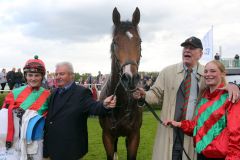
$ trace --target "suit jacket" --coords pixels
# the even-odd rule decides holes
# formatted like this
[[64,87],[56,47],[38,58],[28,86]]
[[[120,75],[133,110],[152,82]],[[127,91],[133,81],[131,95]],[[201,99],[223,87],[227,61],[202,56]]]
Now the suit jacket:
[[[88,151],[88,140],[87,123],[87,119],[89,114],[96,115],[105,115],[109,110],[105,108],[102,103],[97,101],[93,100],[91,91],[88,89],[81,86],[77,86],[74,82],[71,87],[62,95],[57,95],[58,91],[54,91],[50,99],[49,105],[49,109],[45,125],[44,150],[44,157],[49,157],[53,160],[76,160],[84,156]],[[58,99],[57,96],[62,96]]]

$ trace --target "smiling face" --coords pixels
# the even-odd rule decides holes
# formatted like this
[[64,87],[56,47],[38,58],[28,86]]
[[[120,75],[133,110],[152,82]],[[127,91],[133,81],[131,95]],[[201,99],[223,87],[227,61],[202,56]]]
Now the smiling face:
[[183,47],[182,58],[183,62],[187,67],[191,67],[192,68],[196,65],[197,65],[198,62],[202,55],[202,49],[198,48],[195,48],[195,47],[191,45],[187,45]]
[[60,65],[56,67],[55,75],[57,84],[58,87],[61,88],[72,82],[74,77],[73,73],[72,73],[67,65]]
[[206,64],[204,71],[204,76],[203,74],[205,82],[205,83],[212,91],[216,89],[221,83],[225,83],[225,71],[224,67],[221,63],[214,60],[215,61],[212,61]]
[[33,88],[37,88],[41,86],[43,77],[41,73],[33,73],[29,72],[27,73],[26,74],[26,78],[28,85],[32,87]]

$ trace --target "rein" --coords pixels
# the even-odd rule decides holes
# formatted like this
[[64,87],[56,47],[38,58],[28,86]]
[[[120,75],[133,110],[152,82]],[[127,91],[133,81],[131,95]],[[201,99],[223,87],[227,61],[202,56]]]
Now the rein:
[[[149,110],[150,112],[151,110],[151,112],[159,123],[164,126],[166,125],[163,125],[163,121],[162,121],[154,110],[153,107],[150,106],[149,103],[146,102],[144,98],[142,98],[138,100],[138,105],[140,106],[144,106],[144,104],[146,105]],[[172,127],[177,136],[180,141],[183,151],[186,156],[188,160],[192,160],[191,159],[187,153],[184,147],[183,141],[181,137],[179,132],[179,128],[172,126],[171,125],[171,129]]]
[[[123,116],[118,120],[116,120],[115,116],[114,118],[114,113],[112,109],[111,116],[113,121],[112,124],[111,130],[112,130],[116,129],[117,125],[121,122],[126,118],[130,116],[131,112],[131,111],[128,106],[129,103],[130,105],[131,99],[130,94],[136,90],[137,90],[137,88],[130,90],[129,88],[125,87],[123,83],[122,82],[122,75],[123,74],[119,73],[119,80],[114,90],[113,96],[116,96],[116,93],[119,86],[122,85],[123,89],[124,87],[125,92],[127,92],[128,101],[127,104],[127,109],[125,110],[126,114],[123,115],[125,116]],[[121,107],[123,106],[118,106]]]

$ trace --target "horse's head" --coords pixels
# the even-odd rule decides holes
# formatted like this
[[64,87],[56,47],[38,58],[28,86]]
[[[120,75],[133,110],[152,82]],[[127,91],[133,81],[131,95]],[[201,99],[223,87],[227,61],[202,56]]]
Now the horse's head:
[[114,26],[113,33],[113,39],[112,41],[111,48],[113,63],[118,64],[117,68],[118,69],[114,68],[120,75],[120,81],[125,90],[131,90],[135,89],[140,79],[140,77],[138,73],[138,69],[141,56],[141,40],[138,29],[138,24],[140,20],[140,12],[138,8],[134,11],[131,22],[129,21],[120,21],[120,15],[117,9],[118,8],[114,8],[112,17],[113,19]]

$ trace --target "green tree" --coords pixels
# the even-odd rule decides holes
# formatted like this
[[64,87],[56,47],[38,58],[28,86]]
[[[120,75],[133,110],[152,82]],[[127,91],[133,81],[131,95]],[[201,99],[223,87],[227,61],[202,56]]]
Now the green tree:
[[90,74],[91,73],[83,73],[81,76],[83,81],[87,80],[87,79]]
[[80,79],[81,75],[78,73],[74,73],[75,78],[75,82],[76,80],[78,82]]

